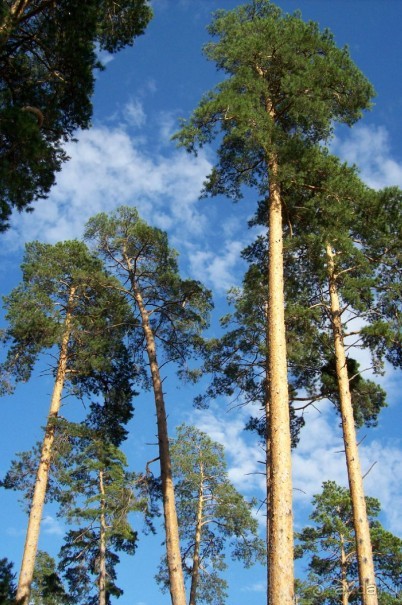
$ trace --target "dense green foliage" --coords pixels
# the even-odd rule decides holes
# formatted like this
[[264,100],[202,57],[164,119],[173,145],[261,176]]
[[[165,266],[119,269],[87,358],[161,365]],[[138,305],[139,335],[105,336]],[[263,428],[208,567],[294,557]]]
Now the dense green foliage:
[[[299,583],[300,605],[334,605],[340,602],[343,590],[347,592],[349,603],[359,603],[360,599],[351,501],[348,489],[341,487],[332,481],[323,482],[323,491],[313,498],[313,511],[310,516],[313,525],[305,527],[297,536],[298,543],[297,552],[298,556],[307,558],[309,575],[307,581]],[[367,512],[369,518],[380,604],[398,605],[402,588],[402,540],[384,529],[377,518],[380,512],[380,502],[374,498],[366,497]]]
[[[109,216],[103,213],[95,216],[87,223],[86,238],[93,246],[111,272],[120,282],[119,289],[123,291],[132,307],[135,322],[140,326],[141,322],[140,312],[135,297],[137,287],[150,319],[150,324],[155,339],[160,345],[159,354],[163,354],[165,361],[174,362],[181,368],[186,368],[188,361],[192,354],[198,352],[203,343],[200,332],[208,326],[208,317],[212,306],[211,294],[199,281],[180,278],[176,251],[169,247],[166,233],[147,224],[133,207],[121,207]],[[138,354],[142,356],[144,344],[142,330],[139,330]]]
[[[209,603],[213,605],[222,605],[226,601],[228,583],[222,574],[227,567],[226,560],[226,550],[230,549],[233,560],[239,560],[247,567],[258,561],[263,562],[265,556],[264,543],[258,537],[258,522],[252,515],[252,509],[255,502],[248,502],[236,489],[229,479],[223,446],[213,440],[205,433],[193,426],[182,425],[177,428],[176,437],[172,442],[171,449],[172,464],[173,468],[184,572],[189,584],[192,603]],[[168,581],[166,570],[166,564],[162,563],[157,578],[160,584],[166,588]]]
[[16,587],[15,582],[15,578],[16,574],[13,571],[13,563],[6,558],[2,558],[0,561],[0,602],[3,605],[10,605],[14,602]]
[[104,532],[106,567],[106,602],[110,603],[111,596],[120,596],[123,592],[116,584],[116,572],[115,568],[119,561],[118,552],[134,554],[138,535],[132,528],[128,518],[129,512],[144,510],[147,503],[136,496],[136,484],[138,480],[134,474],[127,471],[127,463],[124,454],[109,441],[104,431],[71,425],[67,429],[70,436],[70,449],[58,462],[57,479],[61,489],[58,498],[61,505],[61,514],[75,527],[66,533],[64,546],[61,547],[59,568],[67,581],[70,593],[76,603],[97,603],[99,598],[98,592],[100,568],[101,532]]
[[57,572],[56,562],[49,554],[43,551],[38,551],[36,559],[34,575],[31,592],[30,602],[33,605],[71,605],[72,602],[65,590],[59,575]]
[[[108,387],[107,372],[112,375],[117,365],[124,372],[118,358],[127,354],[121,339],[132,323],[128,310],[123,300],[104,287],[111,283],[104,270],[100,261],[90,254],[85,244],[77,241],[67,241],[53,245],[34,242],[27,244],[22,267],[22,282],[8,296],[4,297],[8,326],[2,338],[8,345],[7,359],[2,366],[2,373],[18,381],[28,381],[39,356],[43,352],[52,353],[52,346],[60,346],[65,330],[66,317],[71,313],[72,319],[68,348],[67,378],[76,394],[93,389],[94,378],[104,375],[104,392]],[[101,390],[99,380],[95,389]]]
[[0,230],[7,230],[9,217],[13,208],[18,210],[29,209],[31,202],[47,196],[55,178],[55,174],[67,158],[62,144],[71,139],[78,128],[89,128],[92,113],[91,98],[95,82],[94,69],[102,67],[97,55],[97,49],[115,52],[132,43],[135,37],[143,33],[152,13],[147,0],[124,0],[117,3],[111,0],[68,1],[30,0],[23,2],[9,0],[3,2],[0,17],[0,207]]
[[[304,388],[312,401],[329,398],[339,410],[339,400],[332,335],[332,320],[329,312],[328,269],[326,245],[330,242],[335,253],[335,281],[341,302],[340,316],[343,322],[346,345],[353,344],[353,356],[360,349],[368,348],[372,357],[372,370],[381,374],[385,359],[396,365],[400,364],[398,357],[401,341],[400,316],[401,282],[399,269],[401,242],[401,192],[397,189],[375,192],[363,184],[354,168],[348,167],[324,150],[310,149],[294,161],[292,178],[282,191],[287,210],[285,218],[291,237],[286,239],[284,255],[288,354],[291,384],[298,388]],[[356,427],[376,424],[378,413],[385,404],[385,393],[381,387],[361,374],[367,367],[360,368],[360,364],[349,356],[348,367]],[[261,236],[244,251],[244,256],[251,263],[255,273],[264,279],[264,268],[268,254],[266,237]],[[252,225],[266,225],[267,204],[262,200],[252,221]]]
[[241,185],[257,186],[265,200],[268,190],[269,170],[267,164],[268,157],[276,153],[280,169],[277,176],[281,182],[286,183],[294,159],[304,146],[328,139],[336,121],[351,125],[361,116],[361,112],[369,107],[374,90],[352,61],[346,48],[338,49],[329,30],[320,32],[316,23],[303,21],[298,14],[288,16],[268,0],[256,0],[231,11],[217,11],[208,32],[218,40],[205,45],[205,54],[226,76],[217,87],[205,95],[188,122],[184,121],[182,130],[174,137],[190,151],[211,141],[221,132],[223,136],[218,152],[218,162],[206,183],[206,192],[214,195],[223,193],[235,199],[241,198]]

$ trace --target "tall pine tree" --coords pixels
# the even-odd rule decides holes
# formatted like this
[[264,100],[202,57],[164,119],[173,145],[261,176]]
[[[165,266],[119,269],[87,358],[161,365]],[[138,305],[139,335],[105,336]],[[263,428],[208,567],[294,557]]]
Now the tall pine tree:
[[104,286],[111,283],[102,268],[101,262],[92,255],[83,243],[73,241],[51,245],[35,242],[27,244],[22,268],[23,276],[22,283],[5,299],[6,317],[8,325],[5,335],[6,342],[10,343],[4,368],[18,380],[28,380],[40,353],[47,352],[53,355],[55,346],[58,352],[53,392],[39,459],[29,516],[27,533],[16,598],[20,605],[28,604],[33,574],[43,508],[45,500],[56,426],[65,382],[70,382],[77,392],[80,377],[83,385],[93,371],[110,371],[112,367],[111,354],[116,341],[120,343],[130,320],[123,300]]
[[170,593],[173,605],[185,605],[186,601],[182,568],[169,442],[165,398],[162,386],[161,363],[173,362],[181,368],[186,367],[188,359],[201,344],[201,330],[206,327],[211,306],[210,294],[200,283],[193,280],[183,280],[179,274],[176,253],[169,247],[166,233],[147,224],[139,216],[136,208],[122,207],[111,215],[99,214],[92,218],[87,225],[86,238],[93,243],[98,253],[113,274],[119,281],[118,291],[124,293],[141,328],[141,333],[136,347],[140,355],[146,354],[155,403],[161,476]]
[[191,152],[221,134],[217,163],[206,183],[206,194],[227,194],[234,199],[242,198],[242,186],[256,187],[268,204],[267,227],[269,240],[267,337],[269,386],[270,446],[270,484],[271,494],[269,550],[269,601],[271,605],[293,604],[293,540],[290,424],[289,419],[283,267],[284,210],[282,188],[293,160],[306,147],[315,145],[328,138],[336,121],[352,125],[369,105],[373,89],[351,60],[347,49],[338,49],[329,31],[320,32],[316,23],[304,23],[299,15],[285,15],[269,0],[255,0],[232,11],[218,11],[208,31],[218,39],[206,46],[205,53],[225,75],[225,79],[204,97],[190,119],[175,137]]

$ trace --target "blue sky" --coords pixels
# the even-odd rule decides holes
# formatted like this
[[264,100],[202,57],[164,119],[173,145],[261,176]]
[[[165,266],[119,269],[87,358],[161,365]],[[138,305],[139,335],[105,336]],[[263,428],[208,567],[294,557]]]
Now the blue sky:
[[[240,283],[244,267],[239,253],[254,235],[246,229],[247,218],[253,213],[256,200],[252,195],[236,206],[224,199],[198,201],[199,190],[214,160],[214,149],[206,148],[195,159],[176,149],[170,138],[178,126],[178,117],[188,117],[201,95],[220,80],[214,66],[202,58],[201,47],[209,39],[205,29],[212,10],[234,8],[239,2],[229,0],[153,0],[155,17],[144,36],[132,47],[113,57],[103,57],[108,69],[99,74],[94,99],[93,129],[77,134],[77,142],[67,145],[71,159],[61,172],[49,199],[36,203],[34,214],[13,215],[12,228],[1,237],[1,291],[6,295],[18,282],[23,243],[35,239],[52,242],[81,236],[86,219],[100,211],[110,211],[120,204],[134,204],[149,223],[167,230],[172,245],[179,250],[182,274],[199,279],[213,290],[216,307],[212,326],[225,311],[226,289]],[[371,186],[402,185],[402,40],[400,34],[402,2],[398,0],[278,0],[277,4],[286,11],[301,10],[303,18],[318,21],[321,27],[330,27],[339,45],[348,44],[353,58],[378,91],[374,107],[352,130],[337,130],[331,149],[345,160],[359,165],[363,177]],[[367,493],[382,500],[384,526],[402,537],[402,471],[401,408],[398,398],[402,385],[399,375],[389,370],[380,380],[388,392],[389,407],[381,414],[378,427],[361,431],[361,437],[367,435],[360,448],[364,471],[376,462],[365,481]],[[171,431],[183,421],[195,423],[227,447],[230,476],[244,495],[263,498],[262,476],[256,474],[262,454],[257,445],[242,429],[250,410],[228,410],[226,401],[216,401],[209,411],[195,412],[190,405],[194,393],[188,388],[179,388],[171,374],[165,383]],[[310,411],[300,444],[294,454],[295,525],[300,528],[309,512],[309,502],[326,478],[346,483],[339,423],[324,405],[320,412]],[[52,386],[50,377],[42,374],[42,364],[29,384],[19,386],[15,395],[0,402],[2,437],[1,477],[15,452],[29,448],[41,435]],[[161,553],[162,535],[141,538],[137,554],[120,565],[120,582],[125,594],[119,601],[120,605],[158,605],[169,601],[168,595],[160,595],[153,578]],[[133,470],[140,470],[145,460],[155,457],[154,414],[149,394],[135,399],[136,415],[130,426],[131,434],[124,447]],[[7,556],[19,566],[26,520],[17,503],[17,494],[0,493],[1,557]],[[237,565],[229,570],[230,605],[264,602],[264,569],[258,567],[244,571]],[[64,531],[51,506],[45,513],[40,547],[57,554]],[[70,417],[82,413],[78,403],[67,400],[62,414]]]

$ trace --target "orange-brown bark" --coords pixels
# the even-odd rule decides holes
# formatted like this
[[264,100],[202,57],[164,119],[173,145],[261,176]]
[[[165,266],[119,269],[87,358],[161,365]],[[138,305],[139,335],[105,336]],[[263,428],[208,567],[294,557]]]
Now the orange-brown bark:
[[31,505],[24,549],[16,596],[17,605],[28,605],[36,558],[42,517],[46,494],[50,468],[52,451],[55,433],[55,421],[59,413],[67,366],[68,356],[68,346],[71,332],[72,308],[76,290],[73,286],[70,291],[69,300],[66,315],[63,335],[60,348],[59,357],[55,381],[44,438],[42,443],[41,456],[36,478],[33,497]]
[[169,577],[169,583],[172,605],[186,605],[186,599],[182,567],[178,525],[171,465],[165,404],[159,368],[157,360],[155,340],[152,329],[150,325],[148,313],[144,305],[141,293],[134,279],[132,279],[131,283],[134,296],[141,316],[142,326],[144,333],[152,380],[156,411],[162,485],[162,492],[166,539],[167,560]]
[[268,282],[269,293],[268,306],[268,331],[269,407],[266,411],[269,419],[270,450],[269,523],[269,605],[294,605],[294,564],[291,457],[291,444],[287,368],[286,338],[284,308],[283,243],[282,214],[282,205],[280,189],[277,177],[278,169],[276,156],[272,153],[268,156],[269,176],[269,222],[268,226],[269,236]]
[[336,280],[334,254],[331,244],[327,244],[326,251],[327,255],[330,302],[337,375],[338,382],[343,435],[352,508],[356,542],[356,549],[358,562],[359,578],[362,605],[378,605],[375,575],[369,526],[367,514],[363,483],[356,433],[345,350],[343,338],[343,333],[340,304]]

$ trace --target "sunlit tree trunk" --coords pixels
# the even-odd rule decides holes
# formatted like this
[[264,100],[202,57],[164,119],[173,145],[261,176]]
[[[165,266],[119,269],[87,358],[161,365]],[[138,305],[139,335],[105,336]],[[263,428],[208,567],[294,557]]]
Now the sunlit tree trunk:
[[331,244],[327,244],[326,249],[328,265],[328,272],[331,314],[336,362],[336,368],[339,392],[341,416],[350,493],[352,505],[356,542],[356,547],[362,605],[378,605],[374,567],[369,526],[367,515],[362,475],[357,442],[354,418],[344,344],[340,305],[336,281],[334,254]]
[[99,566],[99,605],[106,605],[106,530],[105,507],[105,495],[103,479],[103,472],[99,470],[99,483],[101,499],[100,506],[101,506],[100,523],[100,546],[99,559],[100,557]]
[[166,412],[162,385],[156,353],[155,339],[150,325],[148,313],[144,305],[141,293],[134,279],[131,280],[132,289],[141,317],[153,386],[156,410],[162,485],[162,491],[166,539],[167,558],[171,599],[173,605],[186,605],[186,599],[180,549],[179,534],[170,456]]
[[196,605],[196,593],[198,584],[200,564],[200,548],[202,533],[203,512],[204,498],[204,469],[202,461],[200,464],[200,484],[198,496],[198,503],[196,521],[196,525],[193,556],[193,564],[191,576],[191,581],[189,605]]
[[[266,533],[267,581],[267,603],[269,603],[269,548],[268,550],[270,525],[269,521],[270,517],[270,504],[271,482],[271,460],[270,456],[271,448],[271,433],[270,410],[269,377],[269,361],[268,356],[266,353],[265,364],[264,406],[265,410],[265,454],[266,452],[265,465],[266,491]],[[265,340],[266,344],[266,351],[269,350],[268,316],[268,315],[268,299],[264,310],[265,312],[266,336]]]
[[265,415],[266,419],[266,433],[265,437],[266,459],[266,535],[267,555],[266,553],[267,561],[267,603],[269,603],[269,559],[270,555],[269,550],[270,526],[271,504],[271,459],[270,454],[271,448],[270,425],[269,393],[266,393]]
[[28,605],[36,558],[42,517],[46,494],[55,432],[55,423],[60,409],[61,399],[66,373],[68,357],[68,346],[71,332],[72,310],[76,288],[71,287],[64,326],[64,331],[60,349],[57,370],[47,423],[41,451],[41,457],[36,477],[33,497],[31,505],[24,549],[16,596],[17,605]]
[[269,216],[268,220],[269,242],[268,271],[268,335],[269,341],[268,354],[269,404],[268,415],[270,427],[270,472],[269,501],[270,507],[268,552],[269,556],[269,605],[294,605],[294,571],[292,495],[291,456],[291,444],[287,368],[286,339],[284,311],[283,241],[281,194],[277,176],[278,172],[277,157],[272,153],[268,156],[269,178]]
[[341,572],[342,594],[342,605],[348,605],[349,601],[349,585],[347,579],[347,558],[345,550],[344,541],[344,536],[341,535]]

